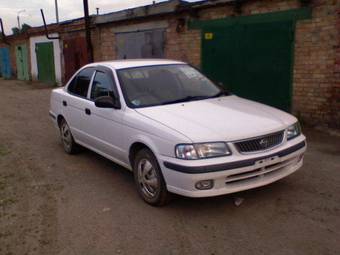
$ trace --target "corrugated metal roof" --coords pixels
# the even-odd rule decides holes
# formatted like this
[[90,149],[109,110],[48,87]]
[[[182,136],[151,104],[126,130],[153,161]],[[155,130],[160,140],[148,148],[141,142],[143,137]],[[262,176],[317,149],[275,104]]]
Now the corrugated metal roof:
[[[203,8],[236,1],[238,0],[205,0],[194,2],[190,2],[183,0],[170,0],[168,1],[162,2],[144,6],[133,8],[123,10],[100,15],[91,15],[91,22],[97,25],[114,22],[134,19],[152,16],[168,14],[174,13],[180,11],[184,11],[192,9]],[[82,26],[83,17],[73,19],[64,21],[57,23],[52,23],[47,25],[48,27],[49,33],[56,32],[63,32],[63,27],[67,27],[74,23],[80,27]],[[24,37],[28,37],[38,35],[42,35],[45,33],[44,26],[37,26],[29,29],[26,33],[18,35],[12,35],[6,36],[6,38],[17,39]]]
[[197,2],[189,2],[181,0],[169,0],[169,1],[157,3],[140,7],[132,8],[106,14],[95,16],[91,19],[94,24],[103,24],[107,23],[120,21],[133,19],[157,15],[161,15],[173,13],[177,11],[183,10],[187,10],[191,9],[200,8],[236,1],[237,0],[204,0]]

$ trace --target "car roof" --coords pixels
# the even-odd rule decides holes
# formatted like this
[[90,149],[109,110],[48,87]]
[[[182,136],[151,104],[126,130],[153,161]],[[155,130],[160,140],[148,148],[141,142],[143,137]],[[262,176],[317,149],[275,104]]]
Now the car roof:
[[185,64],[184,62],[172,60],[164,59],[125,59],[123,60],[115,60],[111,61],[97,62],[89,64],[86,67],[102,65],[105,66],[110,67],[117,70],[122,69],[134,67],[150,66],[159,65],[180,64]]

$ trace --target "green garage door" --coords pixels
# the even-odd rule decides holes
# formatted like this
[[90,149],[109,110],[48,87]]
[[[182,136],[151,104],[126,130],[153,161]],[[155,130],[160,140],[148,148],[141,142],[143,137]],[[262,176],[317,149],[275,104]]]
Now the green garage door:
[[38,80],[41,81],[51,83],[55,82],[55,69],[54,60],[53,43],[51,42],[48,42],[44,43],[36,43],[36,48],[35,46],[37,60],[38,72]]
[[24,44],[16,46],[16,55],[17,73],[17,78],[20,80],[29,80],[28,61],[28,55],[27,46]]
[[294,25],[292,21],[286,21],[280,22],[276,22],[241,24],[208,28],[204,28],[203,33],[202,56],[202,69],[210,78],[225,85],[227,89],[239,96],[267,104],[281,109],[286,111],[290,111],[291,105],[291,97],[293,42],[293,37]]

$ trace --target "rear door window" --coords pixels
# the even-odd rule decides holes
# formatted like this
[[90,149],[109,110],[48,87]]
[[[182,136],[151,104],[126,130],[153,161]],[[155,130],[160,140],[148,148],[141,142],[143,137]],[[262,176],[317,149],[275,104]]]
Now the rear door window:
[[88,68],[84,69],[77,74],[71,82],[68,87],[68,91],[72,94],[85,98],[87,97],[87,95],[92,76],[93,76],[94,70],[93,68]]

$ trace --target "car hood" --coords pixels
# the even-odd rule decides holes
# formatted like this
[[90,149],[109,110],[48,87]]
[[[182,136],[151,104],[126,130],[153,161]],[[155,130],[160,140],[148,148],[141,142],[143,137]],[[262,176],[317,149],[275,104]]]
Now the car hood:
[[223,97],[204,100],[158,106],[135,109],[137,112],[152,120],[159,122],[168,127],[175,130],[189,138],[193,142],[220,141],[230,141],[248,138],[257,136],[285,129],[289,125],[297,121],[295,117],[280,110],[255,102],[232,95]]

